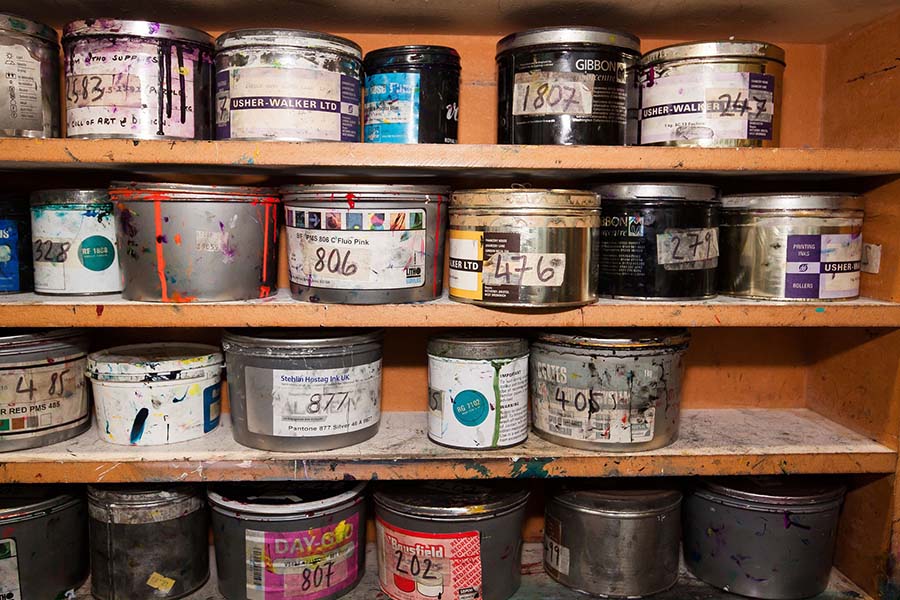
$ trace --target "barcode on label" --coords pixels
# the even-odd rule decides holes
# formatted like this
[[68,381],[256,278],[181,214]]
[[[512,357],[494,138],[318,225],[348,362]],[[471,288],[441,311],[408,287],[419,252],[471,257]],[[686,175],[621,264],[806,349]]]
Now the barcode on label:
[[252,585],[257,586],[263,586],[264,561],[263,550],[262,548],[257,546],[253,548],[251,561]]

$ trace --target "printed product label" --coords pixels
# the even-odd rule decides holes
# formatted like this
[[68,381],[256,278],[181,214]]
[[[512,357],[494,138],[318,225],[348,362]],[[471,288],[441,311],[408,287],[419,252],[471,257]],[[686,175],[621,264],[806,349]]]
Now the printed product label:
[[206,387],[203,392],[204,409],[203,430],[205,434],[215,429],[219,424],[221,409],[221,381],[211,386]]
[[641,130],[641,143],[645,144],[683,140],[771,140],[773,136],[775,77],[769,74],[722,72],[706,69],[685,75],[655,76],[653,69],[642,87]]
[[358,576],[359,553],[365,550],[358,546],[359,532],[359,514],[355,515],[332,525],[295,532],[284,532],[247,530],[245,536],[247,564],[246,576],[247,586],[246,596],[248,600],[287,600],[291,599],[314,600],[332,596],[352,585]]
[[5,539],[0,539],[0,599],[5,600],[22,600],[19,575],[17,547],[15,539],[9,538]]
[[450,244],[449,275],[450,293],[456,297],[498,302],[519,302],[521,287],[559,287],[565,279],[566,255],[562,253],[538,253],[520,252],[520,234],[516,233],[451,230],[449,234]]
[[511,359],[499,359],[494,361],[454,359],[428,355],[429,399],[428,427],[431,438],[448,445],[475,448],[508,446],[526,440],[528,432],[528,356]]
[[51,364],[42,367],[0,369],[0,435],[36,434],[47,429],[58,427],[84,419],[88,412],[88,395],[84,385],[84,374],[86,367],[86,358],[80,354],[57,359]]
[[67,46],[66,75],[65,83],[67,132],[70,137],[94,134],[160,136],[195,138],[194,80],[199,61],[199,50],[132,40],[110,44],[79,40]]
[[600,273],[606,275],[622,275],[642,277],[646,271],[645,260],[645,250],[649,240],[645,236],[643,218],[642,214],[606,216],[601,217],[600,238]]
[[823,299],[855,297],[859,294],[860,272],[862,253],[862,234],[824,234],[820,235],[787,235],[785,293],[787,298]]
[[115,246],[116,233],[112,205],[96,205],[89,209],[70,209],[57,206],[32,207],[32,238],[35,277],[35,290],[39,292],[60,293],[93,293],[116,292],[121,290],[121,281]]
[[436,267],[426,262],[426,247],[425,210],[383,210],[373,211],[350,209],[301,209],[287,207],[290,281],[303,286],[337,289],[394,289],[419,287],[425,284],[427,269]]
[[380,419],[382,363],[380,359],[369,364],[331,369],[305,370],[275,370],[252,367],[245,368],[248,401],[260,394],[259,390],[267,390],[271,387],[271,395],[263,394],[272,406],[272,415],[248,410],[248,429],[255,433],[288,437],[317,437],[358,431],[378,423]]
[[366,76],[366,91],[364,141],[380,143],[418,143],[419,136],[420,75],[416,73],[387,73]]
[[0,219],[0,292],[15,292],[20,290],[20,260],[18,248],[19,238],[17,221]]
[[564,575],[568,575],[570,567],[570,552],[568,548],[562,545],[561,522],[555,517],[548,515],[545,521],[545,529],[543,555],[545,567]]
[[480,536],[477,531],[443,534],[433,534],[410,531],[394,527],[380,519],[376,519],[376,534],[380,584],[383,591],[394,600],[477,600],[482,598],[482,578]]
[[698,270],[715,268],[718,264],[719,249],[718,242],[718,228],[700,228],[678,229],[670,228],[661,233],[657,234],[657,263],[664,266],[665,270]]
[[235,67],[217,75],[217,126],[219,138],[271,138],[358,142],[360,125],[360,82],[357,78],[325,70],[298,68],[252,67]]
[[2,45],[0,49],[0,130],[44,131],[42,112],[43,112],[40,61],[34,58],[24,45]]

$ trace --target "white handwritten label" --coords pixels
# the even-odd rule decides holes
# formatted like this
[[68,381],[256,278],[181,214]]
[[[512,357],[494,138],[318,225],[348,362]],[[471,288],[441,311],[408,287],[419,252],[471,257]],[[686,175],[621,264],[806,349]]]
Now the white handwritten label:
[[697,269],[707,268],[707,261],[715,260],[719,257],[718,228],[693,228],[689,229],[668,229],[661,233],[657,234],[657,263],[661,265],[686,264],[695,264]]
[[566,255],[562,253],[530,253],[498,252],[485,261],[483,269],[483,281],[485,286],[552,287],[563,285],[566,265]]
[[513,95],[513,115],[591,115],[593,108],[593,95],[595,75],[588,73],[554,72],[533,71],[516,74]]
[[548,536],[544,537],[544,563],[556,571],[564,575],[568,575],[570,566],[570,552],[568,548],[562,545],[557,541],[552,539]]

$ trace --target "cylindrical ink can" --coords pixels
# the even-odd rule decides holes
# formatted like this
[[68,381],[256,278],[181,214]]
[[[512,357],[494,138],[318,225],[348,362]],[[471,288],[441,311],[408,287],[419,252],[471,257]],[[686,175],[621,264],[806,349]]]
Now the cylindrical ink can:
[[639,101],[637,74],[640,57],[640,40],[631,34],[599,28],[581,26],[540,28],[508,35],[497,44],[498,84],[498,144],[624,145],[637,143],[637,112]]
[[66,136],[84,138],[181,139],[208,139],[212,138],[213,47],[211,35],[194,29],[155,22],[111,19],[76,20],[66,25],[63,36],[65,58]]
[[60,101],[59,36],[51,27],[15,15],[0,13],[0,79],[4,87],[0,102],[0,137],[50,138],[60,136]]
[[183,598],[201,588],[209,578],[209,519],[203,490],[196,486],[153,487],[134,485],[88,486],[88,498],[90,521],[91,593],[97,600],[154,600],[160,598]]
[[287,482],[262,484],[231,484],[212,487],[208,493],[211,508],[219,591],[226,600],[244,600],[250,598],[289,598],[301,600],[334,600],[348,593],[358,585],[365,573],[366,520],[365,483],[349,482]]
[[733,40],[683,43],[664,47],[645,54],[642,60],[640,126],[640,144],[647,145],[720,147],[778,147],[780,131],[782,82],[785,65],[785,53],[782,48],[767,42]]
[[721,293],[747,298],[789,300],[843,300],[857,298],[859,293],[862,252],[863,198],[854,195],[827,193],[792,193],[725,196],[722,201],[720,244],[719,289]]
[[287,225],[291,293],[295,299],[316,302],[363,304],[400,303],[434,300],[442,295],[444,255],[449,189],[435,186],[362,184],[320,184],[282,187]]
[[513,446],[527,440],[529,427],[528,408],[528,372],[529,346],[526,339],[514,337],[489,337],[474,333],[456,332],[431,337],[427,346],[429,391],[428,434],[430,439],[441,445],[466,449],[492,449]]
[[0,452],[14,451],[45,446],[73,438],[90,428],[90,397],[84,378],[89,341],[84,330],[72,329],[34,330],[2,329],[0,337]]
[[223,33],[216,42],[216,139],[360,142],[360,117],[362,50],[356,43],[341,37],[312,31],[285,29],[246,29]]
[[674,183],[621,183],[604,185],[594,190],[601,196],[599,290],[601,296],[647,299],[700,299],[713,297],[717,294],[716,275],[719,253],[719,197],[715,186]]
[[584,305],[596,301],[598,280],[600,201],[596,194],[582,191],[510,188],[459,191],[452,195],[449,231],[449,275],[450,299],[487,306],[555,307]]
[[121,292],[122,280],[116,248],[116,228],[113,204],[106,189],[85,190],[45,190],[31,193],[31,216],[35,291],[40,294],[61,295],[99,295]]
[[678,578],[681,531],[681,493],[675,490],[653,489],[573,489],[560,491],[547,502],[544,531],[544,567],[549,576],[568,587],[589,595],[607,598],[640,598],[664,591],[672,587]]
[[33,291],[33,272],[31,233],[31,219],[28,207],[28,198],[24,195],[0,194],[0,295]]
[[67,494],[61,486],[46,486],[30,483],[26,485],[12,486],[4,485],[0,495],[0,593],[2,598],[16,600],[74,598],[76,591],[89,576],[87,506],[82,495]]
[[458,129],[460,78],[460,57],[455,49],[442,46],[409,45],[378,49],[366,54],[364,62],[365,82],[364,141],[375,143],[458,143]]
[[226,357],[234,439],[243,445],[267,450],[295,452],[335,449],[359,443],[373,437],[378,429],[381,416],[382,360],[382,332],[378,330],[271,329],[227,330],[223,336],[223,346]]
[[506,600],[516,592],[521,582],[522,524],[529,493],[511,485],[491,485],[480,483],[416,482],[387,487],[375,493],[378,572],[382,591],[393,600],[432,600],[436,598],[460,598],[486,600]]
[[702,481],[685,497],[683,514],[684,524],[683,552],[686,566],[697,578],[711,585],[742,596],[771,600],[794,600],[816,596],[826,590],[831,572],[840,510],[846,488],[824,480],[778,477],[719,478]]
[[535,432],[554,443],[577,448],[618,452],[651,450],[669,445],[677,439],[681,401],[681,386],[684,368],[683,358],[689,343],[689,333],[683,329],[622,329],[611,328],[540,334],[531,349],[532,414]]
[[116,444],[149,446],[175,443],[200,437],[217,428],[220,416],[222,355],[215,346],[187,343],[152,343],[117,347],[89,354],[86,372],[91,381],[96,410],[99,436],[105,441]]

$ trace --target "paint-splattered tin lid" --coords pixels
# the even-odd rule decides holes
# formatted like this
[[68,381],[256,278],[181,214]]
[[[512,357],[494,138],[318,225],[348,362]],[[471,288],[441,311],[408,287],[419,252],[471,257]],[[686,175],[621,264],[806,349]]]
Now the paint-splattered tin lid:
[[127,182],[113,181],[110,185],[109,193],[113,201],[118,202],[149,201],[200,201],[266,203],[275,203],[280,202],[276,189],[271,188],[244,186],[226,186],[165,183]]
[[612,201],[633,201],[637,200],[682,201],[714,203],[720,202],[717,187],[701,184],[665,183],[645,183],[630,182],[622,183],[606,184],[593,189],[600,195],[601,202]]
[[0,356],[18,356],[25,353],[63,351],[86,353],[88,348],[88,338],[85,330],[72,328],[62,328],[47,330],[19,329],[0,329]]
[[350,40],[342,37],[316,31],[293,29],[240,29],[224,33],[217,38],[216,43],[217,52],[233,49],[253,47],[262,47],[274,49],[281,47],[322,50],[346,54],[359,60],[363,59],[361,46]]
[[251,515],[265,517],[308,517],[341,508],[360,499],[366,486],[365,482],[277,482],[261,484],[242,484],[236,483],[219,485],[208,490],[208,500],[215,509],[227,511],[235,515]]
[[38,38],[54,44],[58,43],[59,37],[56,31],[49,26],[19,16],[6,13],[0,13],[0,31],[22,34]]
[[765,210],[845,210],[862,211],[864,207],[864,199],[856,194],[838,193],[766,193],[764,194],[753,194],[727,195],[722,198],[722,210],[726,211]]
[[110,204],[111,202],[107,189],[51,189],[49,190],[42,190],[33,192],[30,197],[30,202],[32,206],[40,206],[60,204]]
[[225,351],[276,358],[285,353],[292,355],[296,353],[312,355],[319,355],[324,351],[336,350],[339,354],[347,354],[351,348],[356,352],[380,348],[384,330],[376,329],[369,330],[363,329],[273,328],[234,329],[225,331],[223,335],[223,347]]
[[461,359],[478,360],[487,360],[513,358],[529,355],[529,342],[524,338],[509,336],[489,336],[482,333],[469,331],[452,331],[429,338],[427,349],[427,353],[432,356]]
[[537,338],[538,342],[578,347],[622,349],[636,349],[686,347],[690,340],[690,334],[686,329],[680,328],[590,328],[577,330],[573,332],[553,331],[539,334]]
[[529,492],[516,485],[506,482],[491,484],[475,482],[443,481],[428,481],[424,482],[405,482],[378,491],[373,495],[377,506],[402,514],[435,519],[481,519],[491,517],[514,510],[522,506],[528,500]]
[[116,347],[93,353],[88,356],[87,367],[88,375],[95,379],[105,381],[163,381],[191,379],[197,376],[199,370],[211,367],[220,367],[224,361],[223,355],[214,346],[202,344],[171,342],[128,345]]
[[369,75],[374,71],[385,68],[408,67],[417,67],[421,66],[460,70],[460,55],[454,48],[434,45],[404,45],[377,49],[366,53],[364,61],[364,68]]
[[364,184],[313,184],[311,185],[295,185],[283,186],[280,190],[285,202],[298,201],[336,201],[340,202],[355,201],[398,201],[437,202],[446,201],[450,195],[450,188],[442,186],[403,185]]
[[555,189],[542,189],[518,187],[510,188],[478,189],[456,191],[452,194],[451,209],[517,209],[521,208],[546,209],[584,209],[597,210],[600,206],[600,198],[594,192],[579,190]]
[[836,484],[817,477],[760,476],[756,477],[714,478],[703,480],[699,483],[695,493],[716,501],[729,500],[747,503],[748,507],[799,507],[826,504],[841,501],[846,490],[845,486]]
[[193,28],[149,21],[131,20],[123,20],[107,18],[98,18],[72,21],[64,27],[63,41],[73,38],[91,36],[132,36],[136,37],[190,42],[212,48],[213,38],[207,33]]
[[61,486],[45,486],[33,484],[28,485],[5,486],[0,495],[0,522],[38,517],[83,501],[81,498],[65,492]]
[[635,35],[625,32],[598,27],[576,26],[574,27],[554,27],[536,28],[510,34],[501,39],[497,44],[496,49],[497,54],[524,47],[563,44],[584,44],[612,46],[640,53],[640,39]]
[[696,59],[766,59],[785,64],[785,51],[781,47],[767,42],[747,40],[718,40],[716,41],[689,42],[665,46],[646,53],[643,57],[642,64],[646,67],[673,60]]
[[88,486],[88,505],[91,518],[104,523],[129,524],[143,524],[168,521],[184,517],[205,507],[205,498],[200,487],[189,484],[171,484],[163,486],[150,486],[139,484],[115,484],[103,486]]
[[553,497],[553,501],[577,511],[621,518],[650,516],[677,510],[682,500],[682,494],[676,490],[651,489],[603,490],[567,490]]

